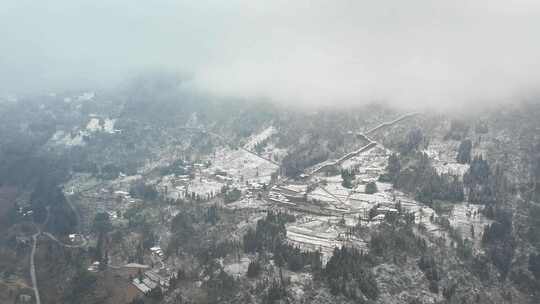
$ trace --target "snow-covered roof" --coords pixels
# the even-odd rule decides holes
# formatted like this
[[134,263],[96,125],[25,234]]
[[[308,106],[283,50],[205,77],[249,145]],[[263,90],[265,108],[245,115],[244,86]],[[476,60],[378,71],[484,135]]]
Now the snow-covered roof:
[[129,268],[149,268],[149,266],[147,265],[135,263],[129,263],[125,265],[122,267]]
[[377,221],[381,221],[385,219],[385,215],[383,214],[379,214],[375,216],[372,219],[372,220]]

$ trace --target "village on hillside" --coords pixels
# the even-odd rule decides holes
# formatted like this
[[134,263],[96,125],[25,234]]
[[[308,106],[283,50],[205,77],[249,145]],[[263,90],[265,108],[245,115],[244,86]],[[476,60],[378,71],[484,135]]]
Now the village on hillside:
[[[434,238],[444,237],[446,231],[440,227],[437,213],[430,207],[416,201],[408,195],[394,188],[392,184],[379,179],[385,172],[392,151],[362,134],[369,141],[367,145],[334,161],[327,161],[309,168],[297,180],[281,176],[279,161],[287,152],[268,144],[261,149],[257,146],[267,140],[278,131],[271,126],[249,138],[243,147],[235,149],[228,146],[219,147],[212,153],[200,158],[195,163],[182,158],[173,164],[173,170],[160,174],[148,170],[129,176],[122,174],[116,179],[106,183],[84,175],[74,178],[64,185],[65,194],[82,210],[84,226],[90,227],[92,219],[97,213],[106,212],[114,225],[126,226],[130,223],[123,215],[143,204],[144,199],[134,193],[134,185],[142,183],[154,185],[155,195],[167,201],[195,200],[207,205],[215,204],[236,212],[253,213],[248,222],[239,225],[234,235],[241,235],[249,225],[254,225],[263,211],[270,210],[286,212],[295,216],[296,220],[286,225],[288,243],[302,250],[321,252],[323,264],[330,258],[334,250],[343,246],[354,247],[364,251],[368,250],[368,234],[364,239],[352,231],[363,227],[372,227],[384,222],[386,217],[394,215],[402,211],[414,214],[415,223],[422,225]],[[163,248],[167,247],[167,226],[156,230],[159,236],[138,262],[126,260],[121,256],[109,255],[107,268],[120,272],[141,293],[146,294],[158,286],[164,290],[168,289],[170,279],[175,277],[178,270],[171,259],[167,258]],[[478,246],[483,227],[490,222],[480,214],[480,206],[466,203],[454,204],[452,212],[446,215],[451,226],[467,237],[473,239]],[[468,166],[455,162],[455,154],[449,153],[443,142],[430,145],[425,153],[431,158],[438,172],[450,172],[463,176]],[[180,211],[172,205],[147,216],[156,217],[165,225]],[[249,258],[244,257],[223,266],[232,275],[237,275],[247,268]],[[71,234],[67,242],[77,244],[87,237],[81,234]],[[89,271],[97,272],[104,268],[97,260],[87,267]],[[98,129],[99,124],[93,119],[86,128],[90,131]],[[383,124],[367,132],[375,132],[389,124]],[[103,130],[112,131],[113,127],[106,122]],[[350,177],[345,181],[342,172],[348,172]],[[225,194],[225,200],[217,199]],[[471,231],[477,231],[476,235],[471,235]]]

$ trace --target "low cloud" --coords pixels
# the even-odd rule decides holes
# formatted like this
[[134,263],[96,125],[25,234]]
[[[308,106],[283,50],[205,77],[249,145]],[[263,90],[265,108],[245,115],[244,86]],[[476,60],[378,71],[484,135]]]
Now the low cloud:
[[514,101],[536,93],[540,85],[540,41],[537,37],[540,26],[540,3],[532,0],[431,1],[427,0],[395,1],[386,0],[376,1],[284,1],[242,0],[220,1],[168,1],[136,2],[124,0],[55,0],[49,1],[10,0],[0,5],[0,93],[61,90],[75,87],[114,86],[127,77],[147,68],[178,71],[191,77],[191,85],[198,89],[220,96],[269,99],[284,103],[311,105],[358,104],[376,101],[383,101],[402,106],[448,107],[457,105]]

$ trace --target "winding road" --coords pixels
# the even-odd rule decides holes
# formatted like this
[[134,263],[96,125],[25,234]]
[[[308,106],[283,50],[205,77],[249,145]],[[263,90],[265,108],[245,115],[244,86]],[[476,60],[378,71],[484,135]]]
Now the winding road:
[[68,248],[82,248],[87,246],[87,241],[83,236],[83,243],[78,245],[74,245],[66,244],[57,239],[55,236],[48,232],[43,232],[44,235],[48,237],[52,240],[56,242],[61,246]]
[[[58,240],[55,236],[48,232],[42,232],[42,229],[38,225],[34,224],[37,231],[36,233],[32,235],[32,239],[33,243],[30,258],[30,275],[35,298],[35,304],[41,304],[40,294],[37,281],[36,269],[35,256],[37,250],[38,238],[42,234],[48,237],[62,246],[68,248],[81,248],[87,246],[87,240],[83,237],[83,243],[79,245],[71,245],[65,244]],[[47,213],[46,218],[42,226],[45,227],[49,220],[49,214],[50,210],[47,207]],[[70,205],[72,208],[74,207]]]

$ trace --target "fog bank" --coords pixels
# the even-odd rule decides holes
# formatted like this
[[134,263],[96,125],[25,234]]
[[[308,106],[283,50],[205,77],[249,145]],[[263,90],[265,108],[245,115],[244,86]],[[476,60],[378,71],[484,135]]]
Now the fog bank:
[[6,0],[0,6],[0,94],[53,91],[75,88],[110,87],[145,69],[164,69],[188,75],[192,87],[218,96],[271,99],[285,104],[322,105],[355,105],[379,100],[401,106],[452,107],[456,105],[514,101],[537,92],[540,85],[540,2],[531,0],[430,1],[426,0],[336,1],[265,1],[261,0],[201,1],[168,1],[136,2],[124,0],[54,0],[48,1]]

